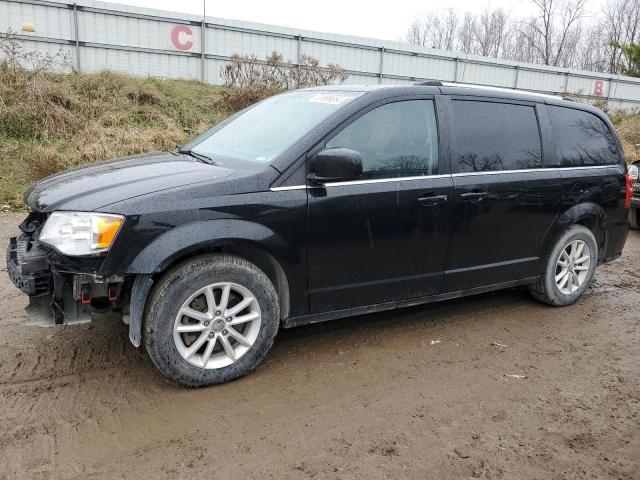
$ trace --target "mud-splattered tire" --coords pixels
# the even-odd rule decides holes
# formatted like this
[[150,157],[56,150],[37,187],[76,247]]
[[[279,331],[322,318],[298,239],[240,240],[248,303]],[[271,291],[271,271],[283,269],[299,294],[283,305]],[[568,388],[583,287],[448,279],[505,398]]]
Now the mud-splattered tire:
[[[539,280],[530,286],[530,291],[533,297],[552,306],[564,306],[574,304],[588,287],[594,275],[598,257],[598,248],[596,240],[592,232],[588,229],[580,225],[572,225],[559,235],[556,240],[543,259],[543,269]],[[571,253],[573,247],[575,252],[581,250],[573,260]]]
[[271,347],[278,330],[280,318],[278,296],[272,283],[265,273],[253,264],[239,257],[223,254],[212,254],[197,257],[177,266],[163,276],[153,290],[145,310],[143,340],[149,356],[158,369],[167,377],[185,386],[198,387],[228,382],[246,374],[259,364]]

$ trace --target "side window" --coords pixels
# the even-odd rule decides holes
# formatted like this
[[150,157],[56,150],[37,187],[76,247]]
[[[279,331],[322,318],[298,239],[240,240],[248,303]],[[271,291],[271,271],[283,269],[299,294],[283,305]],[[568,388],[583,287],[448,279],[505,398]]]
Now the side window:
[[458,172],[473,172],[539,168],[543,166],[541,151],[541,143],[535,108],[530,106],[491,102],[460,100],[452,101],[453,113],[452,144],[452,169]]
[[554,130],[555,137],[558,150],[559,160],[562,166],[583,166],[609,164],[615,164],[618,160],[616,144],[614,140],[613,134],[606,124],[598,117],[590,113],[570,108],[553,106],[548,106]]
[[438,149],[437,128],[434,104],[432,100],[408,100],[383,105],[372,110],[363,115],[350,124],[328,142],[326,148],[348,148],[360,152],[363,164],[363,178],[369,179],[429,175],[438,174]]

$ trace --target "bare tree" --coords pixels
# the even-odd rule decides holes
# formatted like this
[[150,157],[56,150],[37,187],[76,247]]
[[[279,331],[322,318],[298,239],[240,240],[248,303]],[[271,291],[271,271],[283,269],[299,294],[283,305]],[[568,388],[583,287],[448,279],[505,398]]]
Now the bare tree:
[[428,42],[430,29],[428,24],[425,23],[421,17],[416,17],[411,24],[408,29],[405,35],[405,40],[409,43],[420,46],[430,46]]
[[502,52],[503,43],[507,34],[509,18],[507,12],[499,8],[492,10],[486,10],[480,14],[477,24],[477,28],[475,33],[475,37],[478,47],[477,53],[483,56],[487,56],[498,57]]
[[430,13],[425,16],[419,16],[414,19],[407,32],[405,38],[408,42],[417,45],[446,50],[454,50],[457,35],[458,17],[453,9],[449,9],[443,13]]
[[474,49],[478,26],[476,17],[471,12],[466,12],[460,25],[458,31],[458,36],[457,49],[466,54],[475,53]]
[[608,52],[608,67],[607,71],[610,73],[619,73],[623,65],[624,61],[621,49],[614,46],[616,44],[631,44],[640,42],[640,0],[609,0],[605,5],[603,9],[603,14],[604,18],[602,28],[606,34],[607,38]]
[[534,34],[533,30],[529,27],[520,23],[511,24],[504,42],[503,49],[502,58],[531,63],[539,62],[537,50],[526,40],[526,36],[522,33],[525,28],[530,30],[529,34],[532,35]]
[[536,8],[536,14],[526,19],[513,18],[503,9],[488,9],[478,14],[467,12],[460,16],[452,9],[441,12],[431,12],[415,18],[405,35],[405,40],[418,45],[447,50],[455,50],[463,53],[502,58],[530,63],[541,63],[549,65],[613,73],[619,73],[629,66],[618,45],[640,44],[640,0],[608,0],[601,12],[590,18],[585,15],[587,2],[596,0],[530,0]]
[[522,22],[521,34],[532,47],[538,52],[541,63],[557,66],[565,63],[566,53],[568,45],[576,42],[575,36],[577,28],[584,11],[587,0],[531,0],[538,9],[538,14]]
[[608,72],[608,55],[611,48],[609,45],[610,41],[608,36],[602,27],[602,22],[598,20],[591,24],[584,26],[580,36],[580,44],[571,49],[572,54],[568,56],[571,60],[571,66],[582,70],[586,70],[604,72]]
[[440,16],[436,16],[434,19],[434,26],[433,30],[432,41],[434,48],[446,50],[453,50],[457,35],[457,31],[459,19],[454,10],[450,8]]

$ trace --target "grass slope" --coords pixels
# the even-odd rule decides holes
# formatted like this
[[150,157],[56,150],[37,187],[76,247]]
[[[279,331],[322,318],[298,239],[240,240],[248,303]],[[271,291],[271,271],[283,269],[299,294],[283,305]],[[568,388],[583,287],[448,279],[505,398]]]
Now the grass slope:
[[80,165],[116,157],[172,148],[217,123],[227,115],[217,105],[221,88],[192,81],[145,79],[109,73],[60,75],[45,73],[33,74],[0,66],[0,202],[4,210],[23,208],[22,192],[32,182],[57,172]]

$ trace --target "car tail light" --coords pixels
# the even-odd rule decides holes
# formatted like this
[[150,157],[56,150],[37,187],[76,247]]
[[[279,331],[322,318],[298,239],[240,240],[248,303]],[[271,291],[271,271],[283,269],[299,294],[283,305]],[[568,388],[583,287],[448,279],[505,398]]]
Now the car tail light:
[[632,186],[634,182],[634,179],[628,173],[625,175],[626,185],[625,207],[625,208],[629,208],[631,203],[631,199],[633,194],[633,191]]

